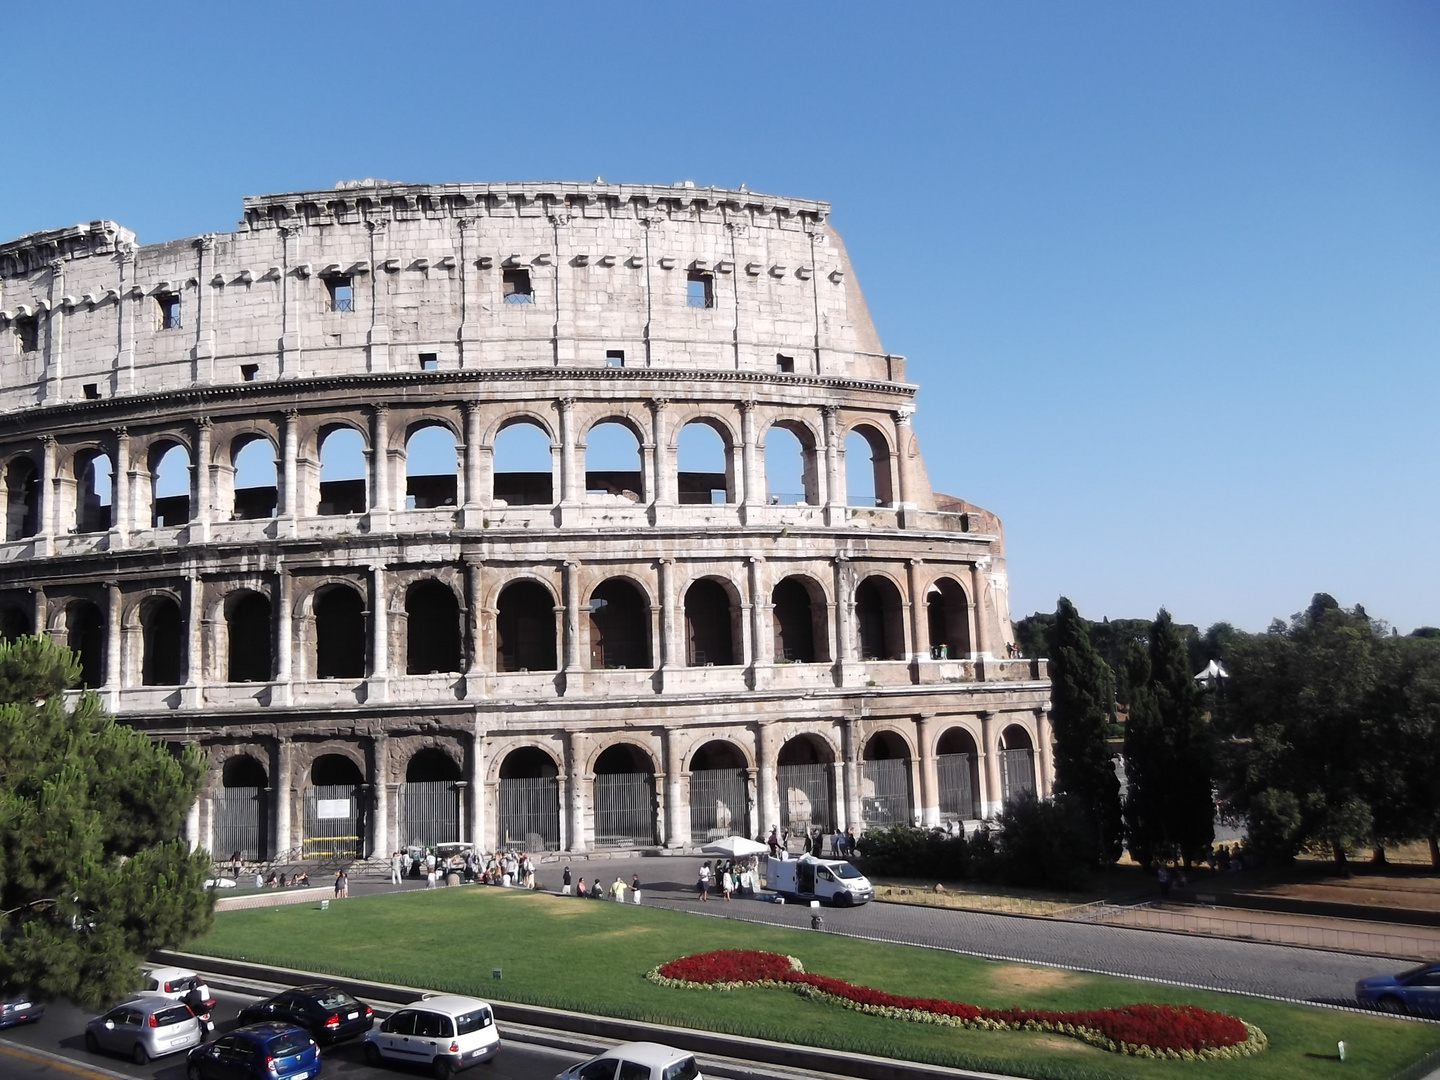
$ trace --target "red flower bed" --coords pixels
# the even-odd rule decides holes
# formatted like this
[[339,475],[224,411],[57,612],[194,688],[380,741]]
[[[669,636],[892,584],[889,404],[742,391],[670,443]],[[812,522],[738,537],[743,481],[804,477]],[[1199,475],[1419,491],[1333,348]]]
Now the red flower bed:
[[754,950],[722,950],[684,957],[660,966],[655,973],[664,979],[696,984],[783,983],[803,986],[871,1011],[894,1009],[1008,1028],[1074,1028],[1122,1044],[1164,1051],[1203,1051],[1242,1046],[1252,1039],[1252,1031],[1241,1019],[1193,1006],[1139,1004],[1092,1010],[986,1009],[966,1003],[893,994],[828,977],[803,972],[788,956]]

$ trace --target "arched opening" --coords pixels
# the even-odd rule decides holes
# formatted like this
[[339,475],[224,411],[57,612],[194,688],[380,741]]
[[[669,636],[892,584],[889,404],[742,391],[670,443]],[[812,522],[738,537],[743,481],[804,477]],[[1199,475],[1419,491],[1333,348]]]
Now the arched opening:
[[943,733],[937,743],[936,757],[941,817],[946,820],[979,819],[982,815],[979,794],[979,756],[973,736],[962,727],[952,727]]
[[21,637],[27,636],[33,633],[33,623],[29,612],[14,604],[7,604],[0,608],[0,639],[12,642]]
[[88,601],[76,601],[67,606],[64,617],[65,645],[78,656],[81,668],[81,683],[83,687],[94,688],[103,686],[105,677],[105,627],[99,607]]
[[585,456],[586,496],[617,496],[632,502],[644,502],[646,498],[640,455],[640,442],[628,426],[615,421],[606,421],[595,425],[587,434]]
[[460,801],[463,791],[461,766],[447,753],[435,746],[418,750],[407,762],[404,784],[400,785],[398,802],[399,828],[402,845],[409,846],[432,847],[438,844],[458,841],[460,837]]
[[790,576],[781,580],[771,592],[774,657],[777,663],[813,663],[828,659],[828,629],[825,624],[826,612],[823,596],[813,581],[799,576]]
[[845,439],[845,472],[847,491],[847,504],[851,506],[887,506],[892,504],[890,469],[891,456],[889,446],[883,434],[869,425],[862,425],[850,430]]
[[893,732],[878,732],[868,740],[863,750],[861,802],[862,817],[867,826],[911,823],[913,812],[909,752],[904,740]]
[[431,579],[413,583],[406,592],[405,607],[407,619],[407,674],[427,674],[459,672],[462,668],[462,641],[459,604],[452,589],[438,580]]
[[227,639],[227,681],[232,682],[267,682],[273,677],[272,654],[271,602],[267,596],[253,591],[244,591],[225,598],[225,612]]
[[764,450],[767,502],[772,505],[817,504],[819,500],[816,476],[814,444],[809,431],[802,426],[782,421],[771,426],[765,434]]
[[596,588],[589,601],[590,633],[590,668],[595,669],[644,669],[652,666],[649,639],[649,613],[645,598],[632,583],[619,579],[609,579]]
[[518,581],[505,586],[498,597],[497,614],[496,669],[502,672],[550,671],[558,670],[554,598],[546,588],[534,581]]
[[142,633],[142,662],[141,683],[147,686],[179,686],[184,680],[184,644],[183,620],[179,604],[169,597],[153,596],[142,601],[139,614]]
[[1000,756],[1002,791],[1002,800],[1007,803],[1023,795],[1036,795],[1034,752],[1033,744],[1027,731],[1019,725],[1011,725],[1002,732],[1000,744]]
[[529,420],[516,420],[501,429],[495,440],[493,460],[493,501],[496,506],[549,505],[554,503],[551,437],[538,425]]
[[804,830],[812,834],[817,827],[828,834],[834,831],[835,816],[833,809],[835,802],[834,754],[829,745],[815,735],[801,735],[790,740],[782,747],[777,759],[777,785],[780,796],[780,811],[784,827],[793,833]]
[[362,858],[366,803],[363,775],[359,766],[346,755],[333,753],[318,756],[312,765],[310,777],[311,783],[304,791],[304,832],[302,854],[308,858]]
[[149,457],[152,497],[152,523],[155,527],[176,526],[190,521],[191,460],[188,450],[178,443],[160,443],[150,448]]
[[346,426],[333,426],[322,432],[320,439],[320,497],[316,512],[321,515],[339,515],[364,513],[368,506],[366,457],[364,439],[358,431]]
[[933,585],[927,596],[927,618],[930,646],[931,659],[964,659],[971,655],[968,599],[962,587],[952,579],[942,578]]
[[367,632],[364,601],[358,592],[346,585],[333,585],[320,592],[315,599],[316,678],[363,678],[366,670],[366,642]]
[[12,541],[35,536],[39,531],[40,476],[36,465],[29,457],[22,456],[12,459],[6,470],[6,492],[7,496],[6,539]]
[[75,464],[76,494],[76,531],[80,533],[104,532],[112,526],[113,464],[109,455],[100,450],[89,450],[77,456]]
[[270,860],[268,799],[269,788],[266,770],[259,760],[247,753],[228,758],[222,767],[221,784],[213,794],[213,853],[217,860],[229,857],[237,851],[243,861],[265,861]]
[[560,850],[559,778],[557,765],[547,753],[535,747],[523,747],[512,751],[501,761],[498,798],[497,846],[503,849],[515,849],[529,852]]
[[730,835],[746,835],[748,831],[749,787],[746,762],[739,749],[732,744],[722,740],[713,740],[702,745],[691,759],[689,801],[692,842],[703,843]]
[[861,660],[905,660],[902,602],[898,588],[887,578],[877,575],[863,580],[856,589],[855,602],[859,656]]
[[686,665],[692,667],[727,666],[735,664],[736,650],[734,646],[735,620],[730,594],[722,584],[712,579],[702,579],[693,583],[686,592],[684,601],[686,654]]
[[446,427],[439,424],[431,424],[415,428],[406,442],[406,509],[426,509],[454,506],[457,501],[457,455],[454,434]]
[[274,516],[278,502],[278,491],[275,447],[269,439],[263,436],[254,436],[242,441],[238,440],[232,445],[234,476],[233,518],[239,520],[267,519]]
[[705,421],[693,421],[682,427],[677,444],[677,502],[687,505],[721,504],[735,501],[730,449],[721,433]]
[[653,761],[641,748],[630,744],[617,744],[600,753],[595,764],[594,792],[595,842],[596,847],[626,847],[649,846],[657,842],[655,782]]

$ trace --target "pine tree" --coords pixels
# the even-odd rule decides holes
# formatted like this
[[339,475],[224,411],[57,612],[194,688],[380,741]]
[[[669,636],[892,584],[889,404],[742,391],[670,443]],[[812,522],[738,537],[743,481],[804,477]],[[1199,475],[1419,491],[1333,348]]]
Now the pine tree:
[[82,1006],[97,1006],[135,987],[138,961],[152,948],[175,946],[210,927],[212,902],[202,885],[210,866],[204,853],[192,854],[175,835],[199,787],[204,765],[192,751],[177,755],[108,717],[94,694],[87,691],[67,710],[63,691],[79,682],[79,664],[71,652],[45,638],[28,637],[0,643],[0,908],[4,921],[0,941],[0,996],[68,997]]
[[1119,858],[1124,843],[1119,781],[1105,740],[1112,694],[1112,672],[1091,645],[1085,620],[1066,597],[1058,601],[1048,652],[1052,692],[1051,718],[1054,732],[1055,792],[1071,796],[1086,812],[1101,860],[1112,863]]

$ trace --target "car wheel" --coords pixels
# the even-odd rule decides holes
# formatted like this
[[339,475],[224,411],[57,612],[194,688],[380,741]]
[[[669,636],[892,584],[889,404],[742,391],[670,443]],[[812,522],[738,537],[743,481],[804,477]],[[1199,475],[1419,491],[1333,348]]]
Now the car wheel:
[[1400,998],[1393,996],[1385,996],[1380,999],[1378,1003],[1379,1009],[1384,1012],[1399,1015],[1405,1015],[1408,1011],[1406,1005]]
[[132,1055],[132,1060],[138,1065],[146,1065],[150,1059],[148,1052],[143,1044],[137,1043],[134,1047]]
[[367,1042],[364,1047],[364,1056],[367,1063],[372,1067],[378,1067],[382,1062],[382,1056],[376,1044],[372,1042]]
[[202,1074],[200,1068],[197,1064],[192,1063],[188,1066],[187,1071],[188,1080],[202,1080]]
[[87,1031],[85,1035],[84,1044],[87,1051],[91,1053],[100,1053],[100,1047],[97,1039],[93,1032]]
[[449,1061],[444,1058],[436,1057],[432,1064],[432,1073],[436,1078],[436,1080],[449,1080],[453,1070]]

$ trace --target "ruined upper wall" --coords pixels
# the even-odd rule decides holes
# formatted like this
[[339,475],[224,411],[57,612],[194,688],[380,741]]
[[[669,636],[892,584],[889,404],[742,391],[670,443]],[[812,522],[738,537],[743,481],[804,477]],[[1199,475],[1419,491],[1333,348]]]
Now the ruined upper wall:
[[[626,367],[748,372],[888,384],[907,397],[902,358],[884,354],[824,202],[691,186],[548,183],[414,185],[361,180],[331,190],[247,197],[238,230],[143,246],[113,221],[37,233],[0,245],[0,408],[10,409],[237,382],[435,369]],[[515,302],[515,279],[528,283],[529,301]]]

